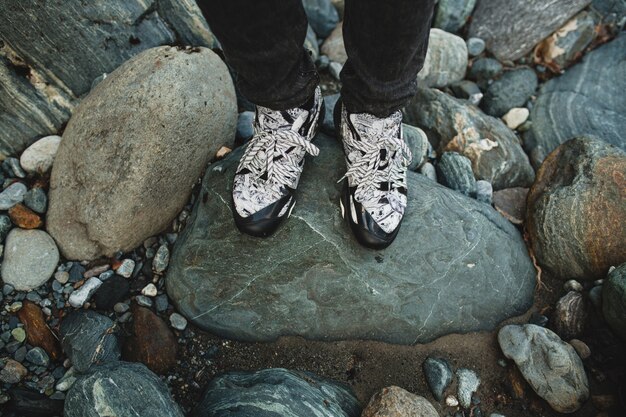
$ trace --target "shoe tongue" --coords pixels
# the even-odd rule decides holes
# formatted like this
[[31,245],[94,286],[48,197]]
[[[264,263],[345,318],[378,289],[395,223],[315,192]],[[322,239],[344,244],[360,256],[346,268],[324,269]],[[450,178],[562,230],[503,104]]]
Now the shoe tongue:
[[259,117],[261,117],[263,125],[273,130],[277,130],[283,128],[287,128],[296,131],[298,131],[307,119],[309,113],[307,110],[300,108],[294,108],[283,111],[278,111],[263,107],[259,107]]
[[349,117],[360,138],[363,140],[375,142],[379,141],[382,137],[394,137],[398,136],[402,118],[402,112],[398,111],[386,118],[379,118],[371,114],[365,113],[358,113],[350,114]]

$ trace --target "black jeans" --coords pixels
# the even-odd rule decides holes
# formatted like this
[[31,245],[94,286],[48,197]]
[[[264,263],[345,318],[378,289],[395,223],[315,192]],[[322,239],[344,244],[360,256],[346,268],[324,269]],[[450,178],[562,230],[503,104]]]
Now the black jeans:
[[[238,86],[242,94],[253,103],[277,110],[283,110],[301,105],[310,98],[319,82],[319,77],[308,53],[303,47],[307,29],[307,19],[300,0],[197,0],[198,4],[216,37],[220,41],[227,62],[238,74]],[[382,118],[403,107],[417,90],[416,76],[424,63],[435,0],[345,0],[345,16],[343,26],[344,41],[348,59],[341,72],[342,100],[349,112],[356,113],[367,112]]]

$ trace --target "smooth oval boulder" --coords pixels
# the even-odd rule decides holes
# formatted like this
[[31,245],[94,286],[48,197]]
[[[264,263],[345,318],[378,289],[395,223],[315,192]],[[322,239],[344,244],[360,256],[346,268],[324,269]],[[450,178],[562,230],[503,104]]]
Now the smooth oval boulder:
[[445,334],[490,329],[504,319],[522,313],[530,306],[535,282],[535,271],[519,232],[492,208],[446,188],[417,173],[408,172],[409,204],[402,227],[395,242],[385,251],[373,251],[359,245],[341,216],[338,202],[341,185],[336,182],[345,172],[342,150],[336,140],[321,134],[315,139],[321,154],[309,160],[298,189],[298,201],[291,216],[272,238],[258,239],[239,233],[233,222],[230,201],[232,178],[243,149],[238,149],[209,169],[203,181],[201,194],[185,229],[176,242],[166,277],[167,291],[177,310],[197,325],[223,337],[252,341],[269,341],[284,335],[296,335],[319,340],[369,339],[405,344],[428,341]]
[[546,400],[552,408],[561,413],[570,413],[579,409],[589,397],[589,389],[588,380],[581,360],[572,346],[564,342],[553,332],[545,328],[531,324],[522,326],[516,325],[506,325],[498,332],[498,341],[504,355],[515,362],[524,377],[538,395]]
[[626,261],[626,152],[593,137],[581,137],[566,142],[553,151],[545,160],[538,171],[536,179],[527,196],[526,221],[531,245],[540,265],[562,280],[572,279],[589,280],[605,278],[610,266],[618,265]]
[[189,417],[301,417],[305,416],[328,417],[359,417],[361,409],[357,400],[349,387],[308,372],[294,371],[278,368],[251,372],[229,372],[211,380],[208,385],[201,401]]
[[80,378],[73,384],[66,397],[63,414],[67,417],[100,417],[104,416],[127,417],[164,417],[184,417],[181,409],[172,399],[166,385],[161,379],[142,364],[123,362],[114,362],[95,367],[86,375]]
[[235,91],[226,66],[216,54],[205,48],[182,49],[165,46],[148,50],[126,62],[98,84],[77,108],[65,131],[54,162],[51,178],[47,227],[67,259],[91,259],[133,249],[148,237],[163,231],[187,202],[192,186],[198,179],[208,160],[222,145],[230,143],[234,137],[237,116]]

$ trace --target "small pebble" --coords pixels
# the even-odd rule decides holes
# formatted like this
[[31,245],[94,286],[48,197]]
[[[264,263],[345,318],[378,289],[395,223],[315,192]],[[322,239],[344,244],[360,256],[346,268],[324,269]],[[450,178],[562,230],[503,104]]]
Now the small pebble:
[[91,297],[95,292],[103,283],[96,277],[92,277],[87,280],[80,288],[72,292],[69,298],[69,302],[71,306],[75,308],[79,308],[83,306]]
[[112,277],[116,273],[112,270],[109,270],[104,272],[99,275],[99,279],[102,281],[105,281]]
[[22,202],[27,191],[27,187],[23,184],[19,182],[16,182],[7,187],[5,190],[0,193],[0,210],[7,210],[11,208],[17,204]]
[[6,159],[5,160],[5,161],[8,165],[13,173],[14,176],[18,178],[23,178],[27,177],[25,172],[22,168],[18,159],[16,158],[11,157]]
[[573,346],[576,351],[581,359],[586,359],[590,357],[591,353],[590,349],[587,344],[580,340],[576,339],[569,340],[569,344]]
[[19,311],[22,307],[22,302],[18,301],[16,301],[11,304],[6,306],[5,309],[10,313],[15,313]]
[[466,42],[469,55],[473,57],[480,55],[485,49],[485,41],[479,38],[475,37],[470,37]]
[[436,170],[434,166],[429,162],[425,162],[419,169],[420,174],[421,174],[432,180],[436,182],[437,180]]
[[47,197],[45,192],[42,188],[36,187],[28,191],[24,196],[23,203],[29,208],[35,212],[41,214],[45,213],[47,206]]
[[565,291],[571,291],[582,292],[583,290],[583,286],[577,281],[572,279],[565,282],[564,287]]
[[83,274],[84,278],[88,279],[89,278],[98,276],[105,272],[109,270],[109,265],[102,265],[90,269]]
[[469,408],[471,404],[472,394],[476,392],[480,384],[480,379],[477,374],[473,371],[468,369],[463,368],[456,371],[458,382],[458,396],[460,404],[465,408]]
[[48,354],[43,349],[39,347],[35,347],[29,351],[26,355],[26,360],[31,363],[35,365],[44,366],[48,366],[50,360]]
[[115,271],[118,274],[126,278],[130,278],[132,274],[135,267],[135,261],[131,259],[124,259]]
[[530,114],[528,108],[511,108],[502,118],[507,125],[510,129],[515,130],[525,122],[528,118]]
[[169,258],[170,254],[167,245],[161,245],[158,249],[154,257],[152,265],[153,271],[156,273],[160,273],[164,272],[167,267],[169,263]]
[[187,327],[187,320],[181,315],[177,313],[172,313],[170,316],[170,322],[173,328],[182,331]]
[[24,329],[21,327],[16,327],[18,328],[14,328],[11,332],[12,335],[15,340],[21,343],[25,341],[26,337],[26,333]]
[[154,301],[155,301],[155,304],[157,312],[163,312],[167,310],[169,304],[168,299],[166,294],[161,294],[156,297]]
[[476,183],[476,200],[491,205],[493,196],[493,189],[492,185],[489,181],[483,180],[477,180]]
[[589,298],[592,303],[596,308],[600,309],[602,306],[602,286],[594,286],[589,292]]
[[152,305],[152,300],[149,298],[143,295],[139,295],[135,297],[137,303],[141,306],[147,307],[151,307]]
[[0,372],[0,381],[7,384],[15,384],[19,382],[28,374],[28,370],[20,363],[14,360],[10,359],[6,359],[4,364],[4,368]]
[[459,404],[459,402],[456,397],[452,395],[448,395],[445,399],[445,402],[447,406],[452,407],[457,407]]
[[[255,113],[251,111],[245,111],[240,113],[237,120],[236,139],[240,141],[247,141],[253,137],[254,133],[254,127]],[[151,246],[151,244],[146,246],[144,241],[144,246],[147,248]]]
[[55,280],[61,284],[66,284],[69,280],[69,273],[66,271],[59,271],[54,274]]
[[74,263],[71,267],[69,271],[69,282],[74,283],[81,281],[84,277],[85,269],[83,266],[78,263]]
[[56,135],[52,135],[41,138],[28,147],[22,154],[20,158],[20,163],[23,169],[31,173],[45,173],[52,167],[55,156],[62,138]]
[[122,314],[128,311],[129,309],[129,305],[125,303],[116,303],[113,308],[116,313],[121,314]]
[[141,293],[145,296],[150,297],[154,297],[156,296],[158,292],[156,286],[152,283],[151,283],[147,285],[141,290]]
[[[132,316],[132,312],[128,311],[118,318],[119,322],[124,323],[128,322]],[[139,303],[140,305],[142,304],[140,303]],[[147,306],[145,307],[150,307],[148,306]]]

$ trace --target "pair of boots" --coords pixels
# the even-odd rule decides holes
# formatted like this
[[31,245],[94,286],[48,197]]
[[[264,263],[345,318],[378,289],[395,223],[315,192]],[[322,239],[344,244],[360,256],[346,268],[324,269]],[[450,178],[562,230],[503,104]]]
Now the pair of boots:
[[[355,236],[362,245],[374,249],[381,249],[390,245],[397,235],[407,203],[406,171],[412,156],[402,137],[402,113],[398,111],[383,119],[367,113],[349,113],[339,100],[334,111],[335,125],[343,145],[347,169],[343,178],[344,182],[340,203],[342,215],[348,221]],[[321,126],[325,112],[319,85],[310,100],[302,106],[283,111],[278,111],[260,106],[256,106],[255,132],[241,159],[235,175],[232,194],[234,219],[239,230],[252,236],[265,237],[271,235],[291,213],[295,203],[295,194],[307,153],[316,157],[320,151],[311,141]]]

